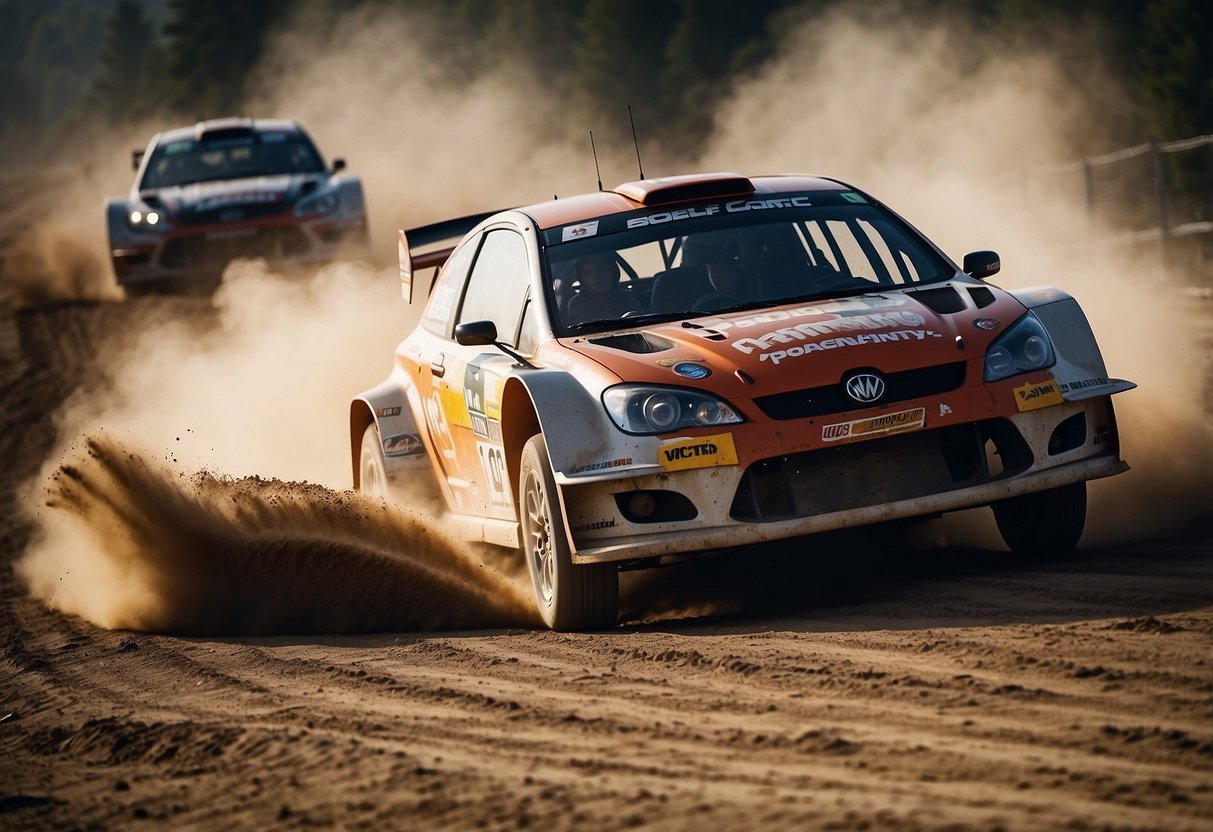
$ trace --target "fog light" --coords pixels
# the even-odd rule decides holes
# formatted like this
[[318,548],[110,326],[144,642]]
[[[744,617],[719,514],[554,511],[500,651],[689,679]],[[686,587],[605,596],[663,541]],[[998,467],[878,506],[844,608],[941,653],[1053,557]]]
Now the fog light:
[[628,503],[629,513],[638,520],[642,520],[651,516],[656,509],[656,501],[652,493],[645,491],[640,491],[629,496]]

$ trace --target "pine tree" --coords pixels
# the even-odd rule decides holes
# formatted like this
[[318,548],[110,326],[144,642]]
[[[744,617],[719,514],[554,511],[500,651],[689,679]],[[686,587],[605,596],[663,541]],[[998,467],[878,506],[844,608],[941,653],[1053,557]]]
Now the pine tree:
[[117,123],[130,116],[146,93],[144,73],[155,38],[153,25],[139,0],[119,0],[108,21],[105,41],[101,52],[99,73],[93,86],[90,107],[98,116],[111,123]]

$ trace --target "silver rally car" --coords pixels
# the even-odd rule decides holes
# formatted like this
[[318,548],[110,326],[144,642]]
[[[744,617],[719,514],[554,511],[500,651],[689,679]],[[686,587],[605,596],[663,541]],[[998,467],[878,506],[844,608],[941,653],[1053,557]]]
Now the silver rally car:
[[1058,552],[1078,544],[1086,521],[1086,481],[1125,472],[1111,397],[1136,385],[1109,376],[1088,321],[1076,300],[1056,287],[1006,291],[987,281],[1002,265],[996,253],[976,250],[957,264],[877,198],[837,180],[801,175],[752,177],[723,173],[641,180],[601,191],[399,232],[399,253],[405,298],[412,299],[421,270],[438,267],[420,323],[397,347],[390,376],[351,401],[349,438],[355,487],[441,508],[465,537],[516,549],[528,564],[538,610],[555,629],[607,628],[617,621],[618,571],[730,547],[990,505],[1007,546],[1019,552]]
[[303,127],[295,121],[230,118],[202,122],[154,135],[146,149],[131,155],[137,175],[129,195],[107,199],[105,207],[110,253],[116,278],[130,296],[148,292],[208,292],[217,287],[225,264],[238,257],[263,257],[276,266],[322,263],[346,256],[367,256],[368,232],[365,201],[360,177],[344,172],[345,160],[335,159],[328,165]]

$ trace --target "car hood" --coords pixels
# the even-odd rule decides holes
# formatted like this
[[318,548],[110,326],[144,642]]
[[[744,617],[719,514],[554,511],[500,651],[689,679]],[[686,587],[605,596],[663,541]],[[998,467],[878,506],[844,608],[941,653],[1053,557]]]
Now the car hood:
[[987,346],[1026,311],[1023,305],[998,288],[957,282],[927,288],[870,293],[854,297],[794,304],[697,318],[633,330],[564,340],[564,345],[608,368],[622,380],[703,387],[725,395],[764,395],[836,383],[850,370],[864,368],[890,373],[983,357]]
[[231,211],[250,212],[254,214],[274,213],[290,208],[302,197],[318,192],[323,187],[324,177],[314,173],[243,178],[202,182],[141,192],[140,197],[150,205],[161,208],[171,218],[186,221],[215,219],[219,213]]

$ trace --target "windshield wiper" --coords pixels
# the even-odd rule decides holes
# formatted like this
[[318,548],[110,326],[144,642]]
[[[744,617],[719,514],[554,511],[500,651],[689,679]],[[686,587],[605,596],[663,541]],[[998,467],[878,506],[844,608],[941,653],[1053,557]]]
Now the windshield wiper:
[[620,328],[631,328],[639,324],[671,321],[693,316],[700,316],[704,313],[688,311],[679,311],[677,312],[653,312],[616,318],[595,319],[571,324],[566,327],[571,331],[579,331],[595,329]]

